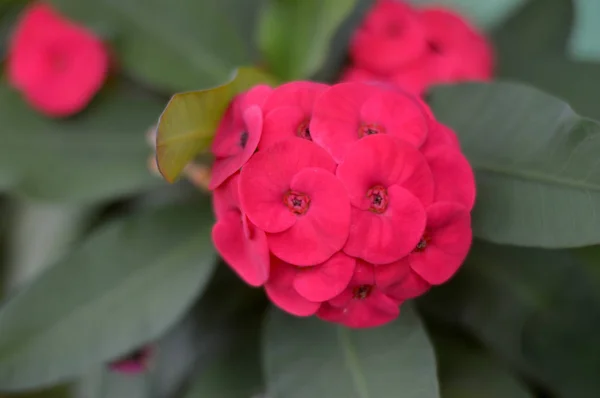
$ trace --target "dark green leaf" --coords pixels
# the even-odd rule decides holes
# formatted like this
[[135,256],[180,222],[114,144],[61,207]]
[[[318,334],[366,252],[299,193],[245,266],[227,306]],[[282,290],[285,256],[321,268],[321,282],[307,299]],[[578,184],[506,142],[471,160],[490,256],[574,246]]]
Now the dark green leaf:
[[187,206],[179,205],[137,214],[110,224],[97,231],[68,257],[52,267],[30,286],[20,292],[0,310],[0,390],[11,390],[48,385],[73,376],[100,362],[106,362],[146,342],[156,339],[178,320],[202,290],[211,273],[216,257],[210,241],[210,228],[212,221],[209,204],[205,203],[201,206]]
[[121,65],[131,74],[160,88],[173,92],[200,89],[216,85],[226,80],[236,67],[252,63],[249,41],[254,31],[254,17],[259,0],[105,0],[91,1],[69,0],[52,0],[62,11],[96,29],[100,34],[109,33],[116,38],[113,43]]
[[600,395],[600,381],[597,377],[597,372],[600,367],[600,335],[596,332],[600,327],[600,295],[598,288],[598,278],[592,278],[590,272],[568,251],[529,249],[495,245],[477,242],[462,270],[451,283],[435,289],[424,298],[423,303],[430,312],[447,321],[461,324],[477,336],[485,345],[544,385],[559,398],[592,398]]
[[125,86],[109,87],[81,114],[67,120],[53,120],[40,115],[29,107],[16,92],[3,85],[0,88],[0,119],[4,125],[0,132],[0,186],[9,185],[30,197],[71,202],[89,202],[133,193],[152,186],[160,181],[147,170],[147,159],[151,152],[145,141],[144,133],[160,113],[161,103],[140,93],[133,92]]
[[539,57],[529,58],[524,62],[505,66],[500,72],[500,76],[524,82],[562,98],[579,113],[585,116],[600,120],[600,107],[596,105],[600,100],[600,63],[583,62],[573,61],[560,56],[554,57]]
[[356,4],[357,0],[268,0],[267,6],[264,8],[261,20],[259,36],[259,45],[266,59],[270,71],[280,78],[286,80],[307,79],[316,73],[322,66],[325,61],[331,41],[337,29],[344,19],[349,16]]
[[75,398],[152,398],[151,391],[150,376],[148,372],[143,372],[135,374],[126,374],[117,372],[110,370],[107,366],[103,365],[92,371],[87,373],[80,378],[77,386]]
[[0,398],[78,398],[73,392],[70,386],[58,386],[50,389],[16,394],[4,395],[0,392]]
[[[159,341],[155,359],[155,365],[152,370],[152,389],[158,397],[172,397],[189,384],[193,384],[188,395],[203,393],[202,398],[222,398],[229,387],[233,388],[237,382],[243,383],[247,379],[259,384],[262,379],[254,376],[261,368],[257,365],[249,371],[245,379],[241,376],[234,378],[228,375],[213,381],[207,376],[212,372],[216,378],[222,365],[217,365],[216,361],[226,366],[224,362],[234,353],[236,358],[243,362],[245,357],[240,356],[237,350],[250,349],[258,350],[258,342],[254,336],[264,308],[264,295],[262,291],[250,288],[222,263],[206,292],[184,319],[173,328]],[[220,381],[221,390],[214,390]],[[212,388],[212,395],[208,395]]]
[[433,93],[431,103],[438,119],[456,129],[464,151],[476,172],[478,197],[473,219],[474,231],[478,237],[498,243],[543,247],[576,247],[600,242],[600,164],[597,157],[600,152],[600,125],[594,121],[580,117],[565,103],[536,89],[521,85],[507,83],[469,84],[437,88]]
[[400,317],[394,322],[382,327],[365,330],[354,330],[324,322],[316,318],[298,318],[273,310],[268,318],[264,339],[263,357],[268,388],[267,395],[271,398],[298,398],[313,397],[344,398],[395,397],[401,390],[403,398],[438,398],[439,394],[434,354],[431,344],[415,311],[408,305],[403,305]]
[[446,336],[434,336],[433,340],[438,361],[439,376],[443,398],[533,398],[533,396],[521,382],[500,363],[482,351],[469,347],[463,342],[457,339]]
[[157,160],[160,171],[167,181],[172,182],[176,179],[190,161],[199,154],[208,149],[218,125],[227,107],[235,95],[259,83],[272,83],[273,81],[271,77],[257,69],[251,68],[239,68],[232,79],[227,83],[217,87],[205,90],[181,93],[173,96],[160,118],[158,126],[157,145]]
[[501,69],[504,63],[520,63],[527,62],[535,55],[551,53],[556,54],[565,53],[569,39],[574,19],[574,9],[572,0],[529,0],[509,19],[494,32],[493,39],[496,46]]

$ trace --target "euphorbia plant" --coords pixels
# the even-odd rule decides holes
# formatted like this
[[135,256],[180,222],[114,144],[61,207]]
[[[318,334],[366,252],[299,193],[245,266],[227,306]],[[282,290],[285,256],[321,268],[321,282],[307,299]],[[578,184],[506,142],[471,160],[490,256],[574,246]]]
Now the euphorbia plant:
[[[1,86],[0,188],[9,189],[13,197],[34,196],[87,206],[96,216],[42,275],[16,289],[0,307],[0,391],[22,391],[73,382],[88,395],[169,398],[264,396],[271,398],[358,397],[454,398],[467,395],[491,397],[597,397],[598,340],[593,331],[600,326],[595,269],[598,263],[598,133],[591,86],[597,65],[567,58],[567,42],[576,43],[586,26],[576,25],[571,40],[573,4],[570,0],[469,1],[315,0],[142,0],[110,1],[52,0],[27,4],[15,0],[24,11],[11,26],[5,85]],[[14,217],[22,241],[62,229],[49,222],[39,228],[27,217]],[[42,24],[25,24],[33,11],[42,10]],[[114,67],[105,85],[108,55]],[[182,180],[170,188],[156,174],[171,182]],[[33,242],[24,249],[33,251],[41,246]]]

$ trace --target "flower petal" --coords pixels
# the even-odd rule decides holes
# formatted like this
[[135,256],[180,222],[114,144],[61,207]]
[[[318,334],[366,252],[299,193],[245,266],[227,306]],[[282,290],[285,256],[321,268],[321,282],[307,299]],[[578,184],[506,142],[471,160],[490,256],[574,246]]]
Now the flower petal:
[[360,110],[366,98],[379,91],[377,87],[372,85],[354,82],[336,84],[324,91],[315,104],[310,125],[310,129],[313,141],[328,151],[337,162],[341,162],[347,149],[351,144],[359,139],[360,115]]
[[288,138],[298,137],[298,130],[303,122],[304,123],[308,116],[298,107],[288,106],[281,106],[269,112],[265,117],[263,131],[260,143],[259,144],[259,150],[263,150],[277,142],[281,141]]
[[213,165],[209,187],[210,189],[214,189],[223,183],[226,179],[240,170],[243,165],[247,162],[256,150],[260,139],[263,125],[262,111],[257,105],[253,105],[244,111],[243,115],[243,119],[245,127],[244,132],[240,131],[241,135],[247,133],[247,139],[243,140],[243,146],[241,141],[238,141],[236,151],[230,151],[231,155],[226,157],[221,158],[217,157]]
[[427,213],[428,220],[426,229],[431,239],[423,251],[412,253],[409,258],[411,268],[430,284],[436,285],[446,282],[456,272],[467,256],[472,240],[471,219],[469,211],[459,204],[448,202],[438,202],[428,208]]
[[427,152],[425,156],[431,170],[435,184],[435,188],[434,201],[446,201],[458,203],[465,206],[469,211],[474,207],[476,195],[474,173],[468,161],[459,150],[448,146],[437,148]]
[[316,266],[299,269],[293,283],[295,290],[302,296],[311,301],[320,302],[326,301],[340,294],[348,285],[353,275],[355,268],[356,260],[340,252],[338,252],[325,262]]
[[309,316],[315,314],[320,307],[320,303],[312,302],[301,296],[293,287],[293,283],[296,273],[296,268],[272,256],[271,263],[271,274],[269,279],[265,285],[265,290],[267,295],[274,304],[283,310],[293,315],[300,316]]
[[377,264],[387,264],[397,261],[412,251],[420,240],[425,229],[426,219],[425,210],[419,200],[407,190],[394,184],[388,189],[389,201],[387,210],[380,214],[372,212],[368,210],[352,209],[352,219],[349,237],[343,250],[348,255],[361,258],[370,263]]
[[394,185],[398,185],[410,191],[426,206],[432,203],[434,192],[434,181],[425,157],[415,148],[406,142],[387,135],[373,135],[364,138],[352,145],[347,152],[345,160],[340,164],[336,172],[337,176],[346,186],[352,205],[361,208],[368,208],[368,199],[366,195],[369,189],[376,185],[387,187]]
[[302,111],[304,115],[308,117],[312,112],[315,100],[321,93],[329,87],[328,85],[309,81],[296,81],[283,84],[272,91],[264,105],[264,110],[266,114],[279,107],[284,106],[292,106],[297,108]]
[[396,90],[381,90],[380,92],[373,95],[363,104],[360,113],[361,123],[380,125],[385,131],[385,133],[395,136],[411,144],[418,148],[426,139],[428,131],[428,117],[417,102],[411,96]]
[[350,302],[347,307],[343,308],[334,307],[327,303],[323,304],[317,313],[318,317],[327,321],[339,323],[351,328],[365,328],[381,326],[392,321],[397,318],[400,312],[398,304],[375,288],[371,292],[369,297],[363,300],[355,299]]
[[331,173],[335,171],[336,165],[332,158],[322,149],[310,141],[299,138],[292,138],[277,143],[263,151],[257,152],[243,168],[240,175],[240,196],[242,207],[251,221],[259,228],[269,233],[278,233],[286,230],[296,223],[298,217],[288,209],[283,200],[285,194],[290,190],[293,177],[300,171],[308,167],[314,167],[323,169]]
[[385,292],[386,288],[402,282],[409,274],[411,272],[410,263],[407,256],[396,262],[389,264],[374,266],[374,270],[375,284]]
[[396,302],[401,303],[406,300],[415,298],[420,296],[427,292],[432,286],[424,280],[412,270],[401,283],[388,287],[384,289],[385,294]]
[[330,172],[320,168],[306,168],[295,175],[290,185],[291,190],[305,194],[310,198],[310,204],[308,210],[305,214],[297,216],[294,225],[282,232],[274,234],[268,234],[269,247],[274,255],[291,264],[302,266],[309,266],[321,263],[343,248],[347,240],[350,227],[350,203],[345,189],[341,182]]
[[269,276],[269,252],[266,236],[264,232],[257,229],[253,226],[249,225],[251,238],[248,237],[244,230],[244,226],[241,218],[244,217],[239,211],[232,210],[214,225],[212,232],[212,236],[215,247],[228,265],[248,284],[254,286],[260,286],[266,282]]

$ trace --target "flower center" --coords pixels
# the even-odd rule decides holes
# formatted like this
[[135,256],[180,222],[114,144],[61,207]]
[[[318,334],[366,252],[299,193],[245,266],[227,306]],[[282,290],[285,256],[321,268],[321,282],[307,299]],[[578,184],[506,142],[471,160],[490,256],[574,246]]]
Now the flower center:
[[293,191],[288,191],[284,196],[284,203],[294,214],[301,215],[305,214],[307,212],[310,205],[310,199],[308,195],[300,193]]
[[249,138],[249,134],[247,131],[243,131],[240,136],[240,139],[239,144],[241,148],[245,148],[247,144]]
[[442,46],[438,43],[434,41],[430,40],[427,41],[427,46],[429,50],[430,51],[435,54],[442,54],[443,52]]
[[297,129],[296,134],[298,137],[306,139],[310,141],[312,141],[312,139],[309,127],[310,122],[309,120],[305,120],[299,125]]
[[371,203],[369,210],[375,213],[381,213],[385,212],[388,206],[389,200],[387,189],[384,187],[379,185],[368,189],[367,196]]
[[362,285],[355,287],[353,290],[353,297],[354,299],[363,300],[367,298],[368,298],[372,291],[373,287],[372,285]]
[[431,241],[431,237],[426,231],[423,236],[416,246],[414,250],[413,249],[413,253],[419,253],[424,252],[427,247]]
[[385,133],[385,129],[381,126],[377,124],[362,124],[359,128],[358,134],[360,139],[361,138],[371,135]]

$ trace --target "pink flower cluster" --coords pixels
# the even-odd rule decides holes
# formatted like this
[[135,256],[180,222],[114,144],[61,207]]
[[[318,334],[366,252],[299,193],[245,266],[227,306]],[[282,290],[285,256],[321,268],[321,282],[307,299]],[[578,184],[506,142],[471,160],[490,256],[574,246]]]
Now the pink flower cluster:
[[493,50],[483,35],[479,33],[460,16],[448,10],[437,7],[418,9],[397,0],[379,0],[370,11],[361,25],[356,31],[350,46],[350,57],[352,62],[342,76],[341,81],[379,81],[389,83],[420,96],[429,87],[435,84],[474,80],[486,81],[491,79],[493,68]]
[[427,106],[417,98],[394,89],[379,85],[353,82],[328,85],[311,82],[291,82],[275,88],[259,85],[235,98],[220,123],[212,148],[215,158],[210,188],[214,190],[214,205],[217,221],[212,233],[215,246],[227,263],[250,285],[263,286],[274,304],[296,316],[316,315],[322,319],[352,327],[374,327],[396,319],[403,301],[421,295],[433,285],[444,283],[455,273],[467,255],[472,239],[470,214],[475,198],[474,176],[453,132],[436,121]]

